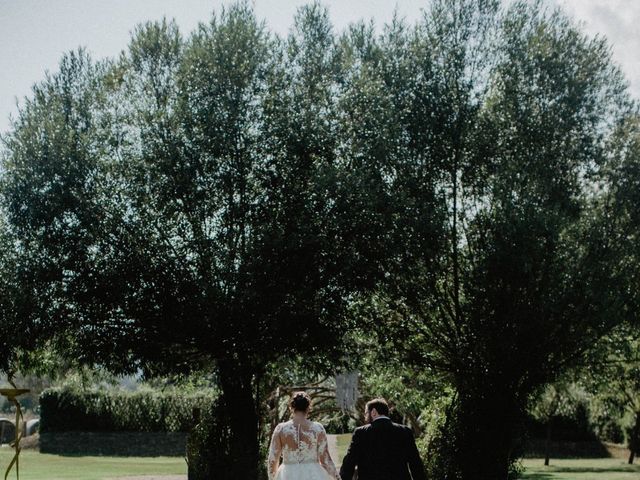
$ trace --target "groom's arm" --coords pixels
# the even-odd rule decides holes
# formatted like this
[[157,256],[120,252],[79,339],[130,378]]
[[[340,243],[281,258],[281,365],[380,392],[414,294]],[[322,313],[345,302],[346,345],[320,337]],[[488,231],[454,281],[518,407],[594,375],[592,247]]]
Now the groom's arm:
[[413,480],[426,480],[426,475],[424,465],[420,456],[415,440],[413,433],[411,429],[407,427],[406,429],[407,433],[408,447],[408,463],[409,467]]
[[360,445],[360,433],[358,429],[356,429],[353,434],[347,453],[343,459],[340,471],[340,476],[342,480],[352,480],[354,476],[355,468],[358,462]]

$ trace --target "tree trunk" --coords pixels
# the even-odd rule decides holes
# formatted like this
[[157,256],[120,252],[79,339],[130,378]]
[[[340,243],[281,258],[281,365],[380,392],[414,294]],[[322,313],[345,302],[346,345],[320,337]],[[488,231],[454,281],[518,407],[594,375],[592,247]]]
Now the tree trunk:
[[463,480],[491,479],[500,480],[509,480],[513,464],[518,457],[515,447],[518,443],[521,424],[521,419],[518,413],[519,409],[514,408],[499,395],[488,395],[483,398],[462,398],[457,409],[453,434],[456,438],[453,451],[455,456],[453,463],[459,470],[458,476]]
[[628,464],[633,464],[635,459],[635,455],[640,447],[640,412],[636,412],[635,424],[633,430],[632,428],[631,437],[629,440],[629,446],[630,454],[628,460]]
[[228,458],[224,462],[226,471],[216,471],[216,479],[223,480],[258,480],[260,456],[259,451],[258,413],[256,409],[252,386],[253,372],[232,362],[225,361],[220,364],[219,372],[224,410],[228,416],[229,436],[229,443],[227,453]]
[[545,466],[549,466],[550,456],[550,448],[552,433],[552,419],[550,416],[547,423],[547,431],[545,445],[545,459],[544,464]]

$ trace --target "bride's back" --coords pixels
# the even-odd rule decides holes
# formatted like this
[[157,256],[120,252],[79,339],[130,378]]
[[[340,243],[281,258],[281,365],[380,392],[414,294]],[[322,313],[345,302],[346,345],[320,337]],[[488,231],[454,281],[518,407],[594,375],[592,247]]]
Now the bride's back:
[[284,463],[298,463],[319,462],[319,453],[325,449],[327,440],[325,430],[321,424],[307,420],[300,422],[292,420],[282,423],[277,426],[274,432],[279,438],[282,451],[282,455]]
[[[340,476],[331,458],[328,448],[328,441],[326,432],[322,424],[306,419],[310,409],[310,397],[304,392],[294,393],[290,404],[293,416],[292,420],[278,424],[273,433],[270,445],[268,461],[268,472],[270,480],[327,480],[327,474],[330,479],[340,480]],[[282,457],[283,463],[279,465]]]

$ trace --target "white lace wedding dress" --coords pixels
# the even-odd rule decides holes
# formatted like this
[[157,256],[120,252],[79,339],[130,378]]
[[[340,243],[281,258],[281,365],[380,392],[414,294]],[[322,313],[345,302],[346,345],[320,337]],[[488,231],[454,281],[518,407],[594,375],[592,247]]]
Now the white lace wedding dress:
[[[302,421],[292,420],[277,425],[273,434],[269,450],[268,465],[269,480],[340,480],[340,476],[330,455],[328,449],[327,435],[323,426],[319,423],[306,420]],[[279,464],[282,456],[283,463]]]

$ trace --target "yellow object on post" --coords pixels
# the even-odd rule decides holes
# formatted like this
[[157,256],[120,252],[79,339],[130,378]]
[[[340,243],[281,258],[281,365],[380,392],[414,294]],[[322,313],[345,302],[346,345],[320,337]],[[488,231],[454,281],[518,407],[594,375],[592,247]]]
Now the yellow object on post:
[[0,395],[6,397],[16,408],[15,440],[10,445],[15,449],[15,453],[5,473],[4,479],[6,480],[15,464],[16,472],[16,479],[19,479],[19,466],[20,444],[23,434],[23,417],[21,408],[17,398],[19,396],[29,392],[29,390],[15,388],[15,385],[10,381],[14,388],[4,389],[0,389]]

